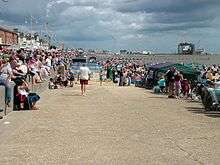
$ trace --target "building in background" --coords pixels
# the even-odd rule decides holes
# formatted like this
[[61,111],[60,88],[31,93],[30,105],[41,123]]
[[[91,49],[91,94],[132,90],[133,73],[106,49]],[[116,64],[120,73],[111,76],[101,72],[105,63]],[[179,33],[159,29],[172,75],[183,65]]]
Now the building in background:
[[47,38],[47,37],[38,36],[40,35],[37,33],[24,32],[20,32],[17,28],[12,30],[7,29],[0,26],[0,46],[1,48],[6,47],[10,49],[21,49],[19,48],[28,49],[46,49],[48,50],[50,46],[50,44]]
[[0,26],[0,46],[3,47],[7,46],[16,45],[18,44],[18,34],[15,32],[11,30],[4,28]]
[[38,34],[37,33],[31,34],[32,33],[27,33],[19,32],[19,48],[28,49],[35,49],[40,48],[41,44],[41,41]]
[[48,50],[50,46],[48,39],[45,37],[40,37],[38,33],[30,34],[32,33],[26,32],[28,33],[21,32],[17,33],[19,34],[18,44],[19,48],[28,49],[41,49]]

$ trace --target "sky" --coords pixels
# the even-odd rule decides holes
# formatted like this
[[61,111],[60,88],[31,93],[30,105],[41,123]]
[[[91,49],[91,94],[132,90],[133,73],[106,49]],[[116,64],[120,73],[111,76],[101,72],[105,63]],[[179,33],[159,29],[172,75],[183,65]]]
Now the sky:
[[220,44],[220,0],[132,0],[0,0],[0,26],[5,26],[13,28],[18,28],[22,31],[31,31],[30,18],[31,15],[33,19],[32,31],[40,33],[50,33],[56,42],[63,43],[67,46],[76,48],[79,47],[90,49],[121,50],[119,49],[150,51],[159,53],[160,52],[176,52],[178,43],[186,41],[194,43],[198,49],[203,48],[208,52],[215,53],[220,53]]

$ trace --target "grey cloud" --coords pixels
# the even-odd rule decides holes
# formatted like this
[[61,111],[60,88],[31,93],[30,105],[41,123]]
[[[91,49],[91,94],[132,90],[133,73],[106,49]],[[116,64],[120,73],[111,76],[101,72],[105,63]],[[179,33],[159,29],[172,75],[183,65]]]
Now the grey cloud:
[[201,11],[196,12],[195,10],[193,13],[188,12],[184,13],[157,13],[153,15],[152,23],[167,23],[172,24],[185,22],[184,23],[190,22],[188,23],[193,22],[210,21],[210,22],[214,20],[216,16],[212,11],[203,11],[203,13],[201,13]]
[[115,8],[120,11],[123,12],[137,12],[141,11],[149,13],[157,13],[162,12],[171,13],[177,13],[190,12],[200,9],[198,10],[206,9],[211,7],[215,7],[220,5],[220,1],[218,0],[172,0],[137,0],[135,1],[121,0],[118,5],[115,5]]
[[[47,1],[43,0],[33,1],[35,0],[19,0],[13,1],[12,0],[5,3],[1,1],[0,0],[0,5],[5,7],[3,11],[1,15],[0,13],[0,19],[6,20],[8,21],[20,23],[24,23],[25,17],[32,15],[33,17],[38,18],[43,16],[47,14],[46,13],[45,6],[47,5]],[[40,22],[40,19],[39,20]]]
[[164,0],[138,0],[136,1],[128,1],[130,2],[125,1],[121,1],[120,5],[115,6],[118,11],[127,13],[132,12],[141,12],[152,13],[153,16],[152,23],[166,23],[173,24],[183,22],[198,22],[205,21],[209,20],[211,22],[215,18],[219,16],[220,5],[220,1],[218,0]]
[[156,26],[155,24],[155,26],[140,30],[139,32],[142,33],[159,33],[170,32],[181,31],[185,31],[187,30],[199,28],[200,29],[207,28],[211,27],[205,22],[198,22],[200,23],[196,22],[198,23],[190,23],[178,25],[179,24],[173,25],[168,25],[164,26],[160,25]]
[[[4,3],[0,0],[0,22],[4,24],[20,27],[25,27],[29,28],[30,24],[25,24],[25,17],[32,15],[37,19],[39,25],[35,25],[35,29],[39,31],[46,22],[48,22],[48,28],[52,33],[56,34],[57,38],[68,43],[74,42],[72,43],[83,46],[85,44],[93,41],[98,44],[102,43],[102,47],[106,42],[111,47],[116,47],[115,40],[122,45],[134,47],[144,46],[146,41],[147,36],[160,34],[165,36],[172,35],[171,37],[168,37],[170,42],[176,42],[172,38],[176,34],[183,31],[187,31],[192,35],[194,30],[200,30],[204,31],[209,28],[209,32],[208,36],[213,37],[212,31],[219,35],[218,28],[220,25],[218,22],[220,4],[220,0],[137,0],[8,0],[8,3]],[[151,45],[155,44],[155,47],[159,45],[157,41],[151,43]],[[162,48],[165,44],[161,44],[160,48]]]

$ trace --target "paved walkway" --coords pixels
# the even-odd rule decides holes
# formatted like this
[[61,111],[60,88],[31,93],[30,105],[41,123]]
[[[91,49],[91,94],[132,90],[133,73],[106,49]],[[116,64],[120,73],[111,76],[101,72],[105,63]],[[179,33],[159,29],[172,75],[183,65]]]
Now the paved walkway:
[[199,103],[186,103],[186,101],[168,99],[164,96],[151,94],[148,90],[131,87],[123,87],[121,88],[110,85],[100,87],[94,82],[89,86],[88,95],[84,97],[79,96],[79,87],[69,88],[60,90],[46,91],[41,95],[42,99],[40,103],[41,111],[12,112],[5,119],[0,121],[0,165],[10,164],[15,165],[35,164],[39,165],[43,164],[47,165],[54,164],[60,165],[66,164],[73,165],[105,165],[110,164],[114,165],[159,164],[193,165],[200,164],[216,165],[220,164],[220,114],[210,113],[204,113]]

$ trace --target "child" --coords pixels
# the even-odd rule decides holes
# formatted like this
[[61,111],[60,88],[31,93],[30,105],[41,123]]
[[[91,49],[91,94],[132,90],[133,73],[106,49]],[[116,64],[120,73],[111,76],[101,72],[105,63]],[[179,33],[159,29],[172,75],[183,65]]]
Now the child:
[[62,82],[61,75],[58,74],[55,79],[55,89],[58,89],[61,85],[62,87]]
[[73,72],[70,70],[69,69],[68,75],[68,79],[70,83],[70,87],[73,87],[73,83],[75,80],[75,78]]
[[185,98],[187,99],[189,95],[190,87],[189,81],[187,79],[183,79],[181,82],[182,91]]
[[54,89],[55,86],[53,78],[50,78],[48,86],[49,86],[49,89]]
[[158,82],[159,88],[160,86],[161,93],[165,93],[165,90],[166,84],[164,76],[162,76],[160,80]]
[[178,72],[176,72],[174,77],[175,83],[174,82],[175,88],[175,94],[176,98],[179,98],[180,97],[181,89],[181,85],[182,75]]
[[103,74],[104,76],[103,71],[104,70],[100,70],[99,78],[100,82],[100,86],[102,86],[103,78]]
[[23,110],[24,110],[24,106],[28,96],[28,91],[27,93],[28,87],[27,83],[23,80],[22,81],[18,86],[17,89],[18,93],[17,96],[19,100],[20,104],[20,109]]
[[68,83],[67,77],[64,75],[63,74],[61,78],[62,86],[67,87]]
[[141,85],[141,75],[137,73],[135,75],[135,86],[138,87]]

